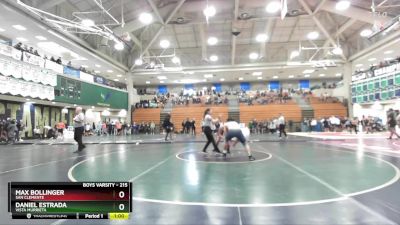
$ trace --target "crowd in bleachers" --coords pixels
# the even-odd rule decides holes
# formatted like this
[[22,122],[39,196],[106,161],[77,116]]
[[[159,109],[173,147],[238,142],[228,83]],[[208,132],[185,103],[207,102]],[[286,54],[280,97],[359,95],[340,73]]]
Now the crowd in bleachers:
[[219,93],[218,94],[214,94],[208,95],[209,94],[204,95],[199,93],[194,94],[196,95],[173,95],[173,96],[171,100],[173,105],[176,106],[184,105],[187,106],[191,104],[208,105],[215,105],[225,104],[229,103],[227,97]]
[[165,95],[156,95],[150,100],[139,100],[141,101],[135,104],[135,108],[164,108],[164,107],[167,103],[168,99],[170,98],[170,94],[168,93]]
[[[90,70],[84,67],[85,66],[75,67],[73,66],[71,61],[66,62],[65,60],[63,63],[63,59],[60,57],[56,58],[52,56],[49,56],[45,55],[41,56],[38,51],[32,47],[29,47],[25,44],[21,44],[23,43],[19,42],[13,46],[14,48],[23,52],[26,52],[36,56],[41,57],[46,60],[56,63],[60,65],[66,66],[83,72],[88,73],[94,76],[98,76],[94,69]],[[107,80],[104,84],[108,86],[126,90],[126,84],[109,80]]]
[[238,95],[239,102],[244,103],[248,105],[260,104],[261,105],[274,104],[278,103],[279,104],[284,104],[291,100],[293,94],[292,89],[287,90],[279,89],[281,90],[259,91],[251,92],[247,92],[241,91]]

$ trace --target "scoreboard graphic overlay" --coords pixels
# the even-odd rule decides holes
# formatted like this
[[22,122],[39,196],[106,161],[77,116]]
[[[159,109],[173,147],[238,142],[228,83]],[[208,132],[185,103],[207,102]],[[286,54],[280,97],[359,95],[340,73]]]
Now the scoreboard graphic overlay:
[[11,214],[13,219],[128,219],[129,215],[132,211],[132,200],[131,196],[132,190],[132,184],[129,182],[75,182],[71,183],[67,182],[8,182],[8,195],[9,201],[8,210]]

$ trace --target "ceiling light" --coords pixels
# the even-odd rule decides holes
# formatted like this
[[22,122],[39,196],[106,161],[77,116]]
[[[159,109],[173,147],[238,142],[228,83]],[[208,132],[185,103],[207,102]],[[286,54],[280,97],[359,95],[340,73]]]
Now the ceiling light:
[[362,67],[364,65],[362,64],[359,64],[355,65],[355,67]]
[[393,50],[387,50],[389,51],[385,51],[384,54],[390,54],[394,52]]
[[93,71],[96,73],[100,73],[100,71],[98,70]]
[[335,8],[337,9],[335,10],[343,11],[349,8],[351,3],[349,2],[351,1],[346,0],[342,0],[338,2],[337,1]]
[[217,44],[218,40],[216,37],[209,37],[207,41],[207,42],[209,45],[213,45]]
[[211,55],[210,58],[210,60],[214,62],[218,60],[218,56],[216,55]]
[[81,65],[82,68],[88,68],[88,65]]
[[161,40],[160,42],[160,46],[165,49],[169,47],[170,46],[170,42],[167,40]]
[[367,60],[371,62],[376,60],[376,58],[371,58]]
[[135,60],[135,65],[138,65],[139,66],[143,64],[143,62],[141,58],[139,58]]
[[168,78],[165,76],[158,76],[156,77],[160,80],[164,80]]
[[162,81],[161,79],[160,83],[164,83],[163,79]]
[[113,80],[118,82],[120,80],[118,79],[113,79]]
[[258,59],[259,55],[260,54],[254,52],[249,54],[249,58],[253,60]]
[[124,45],[121,41],[117,41],[114,46],[114,48],[118,51],[120,51],[124,49]]
[[304,77],[310,77],[310,74],[305,74]]
[[313,32],[309,32],[307,35],[307,38],[311,40],[315,40],[319,37],[319,33],[316,31],[311,31]]
[[27,97],[26,101],[30,101],[29,97],[28,99]]
[[303,74],[307,74],[312,73],[316,70],[313,69],[307,69],[303,71]]
[[155,62],[153,61],[150,62],[150,67],[154,67],[155,66]]
[[223,78],[220,79],[221,82],[226,80]]
[[139,16],[139,21],[144,24],[150,24],[152,22],[153,18],[153,16],[149,13],[143,12],[145,13],[141,13]]
[[292,59],[298,57],[300,54],[300,52],[296,50],[295,50],[293,51],[292,51],[290,55],[290,59]]
[[188,71],[187,73],[191,75],[194,74],[194,71]]
[[241,81],[243,80],[243,77],[239,77],[238,80]]
[[371,35],[372,34],[372,30],[370,29],[365,29],[360,32],[360,36],[365,37],[367,37]]
[[262,74],[262,72],[253,72],[252,75],[255,76],[261,76]]
[[203,11],[204,15],[207,17],[212,17],[216,14],[216,10],[214,6],[207,6]]
[[122,75],[120,74],[118,74],[117,77],[122,77]]
[[319,77],[324,77],[326,75],[324,74],[319,74]]
[[175,64],[180,64],[180,58],[176,56],[175,55],[172,59],[172,62]]
[[277,76],[273,76],[273,79],[277,79],[279,77]]
[[113,73],[113,70],[107,70],[108,73]]
[[204,78],[212,78],[213,76],[213,74],[204,74]]
[[340,55],[343,54],[343,50],[339,47],[337,47],[333,49],[332,52],[332,53],[336,55]]
[[26,42],[29,41],[25,38],[22,37],[18,37],[15,39],[21,42]]
[[52,102],[52,104],[56,104],[56,102]]
[[83,19],[81,22],[82,25],[86,27],[91,27],[95,25],[95,22],[93,20],[89,19]]
[[259,80],[264,79],[261,77],[256,78]]
[[47,38],[39,35],[40,36],[35,36],[35,38],[41,41],[43,41],[47,40]]
[[335,74],[336,77],[339,77],[343,75],[340,73]]
[[151,82],[150,81],[146,81],[146,84],[150,84]]
[[271,13],[275,13],[279,11],[281,7],[281,6],[280,2],[276,1],[273,1],[271,2],[267,5],[265,9],[266,11],[267,12],[273,14]]
[[5,30],[6,29],[0,28],[0,32],[4,32]]
[[27,29],[23,26],[21,25],[13,25],[12,27],[18,30],[23,31]]
[[261,33],[263,34],[258,34],[256,37],[256,41],[259,42],[266,42],[268,38],[268,35]]
[[384,58],[384,61],[389,61],[395,59],[391,57],[386,57],[388,58]]
[[294,78],[294,75],[289,75],[289,78]]

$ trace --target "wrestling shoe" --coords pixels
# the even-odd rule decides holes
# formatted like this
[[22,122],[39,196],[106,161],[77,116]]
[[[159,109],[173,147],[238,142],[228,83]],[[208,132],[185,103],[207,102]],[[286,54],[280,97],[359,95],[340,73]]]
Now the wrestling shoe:
[[252,156],[247,156],[249,157],[249,161],[254,161],[256,159]]

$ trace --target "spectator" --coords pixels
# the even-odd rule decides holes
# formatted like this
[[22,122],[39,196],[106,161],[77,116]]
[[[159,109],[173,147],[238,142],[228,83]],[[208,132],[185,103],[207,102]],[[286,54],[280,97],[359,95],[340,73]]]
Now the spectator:
[[8,140],[7,138],[7,143],[8,145],[11,140],[12,144],[16,143],[15,142],[15,137],[17,129],[16,125],[16,121],[14,120],[10,120],[12,121],[8,124],[7,128]]

